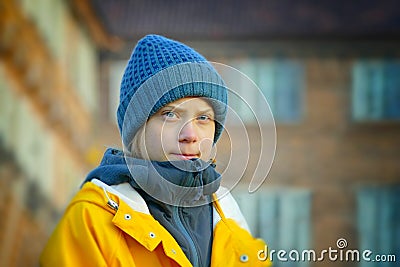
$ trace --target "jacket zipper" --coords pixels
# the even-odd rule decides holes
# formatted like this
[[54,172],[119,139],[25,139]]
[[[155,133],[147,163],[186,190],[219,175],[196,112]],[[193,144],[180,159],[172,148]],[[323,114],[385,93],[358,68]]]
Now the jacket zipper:
[[192,238],[186,228],[185,228],[179,215],[179,206],[173,206],[173,217],[177,224],[176,224],[178,228],[181,232],[186,238],[188,240],[189,244],[190,253],[192,254],[193,258],[193,265],[194,267],[198,267],[199,265],[199,256],[194,242]]

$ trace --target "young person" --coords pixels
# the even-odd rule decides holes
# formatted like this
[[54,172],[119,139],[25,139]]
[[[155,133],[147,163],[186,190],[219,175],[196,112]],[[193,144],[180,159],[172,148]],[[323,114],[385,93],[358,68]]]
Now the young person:
[[232,196],[220,186],[221,175],[215,170],[214,157],[214,147],[222,132],[227,109],[227,90],[221,77],[202,55],[182,43],[157,35],[147,35],[137,43],[125,70],[120,87],[120,102],[117,113],[118,122],[124,150],[108,148],[99,166],[89,173],[80,190],[72,200],[43,251],[40,261],[41,266],[254,266],[268,266],[271,262],[258,260],[258,252],[266,247],[264,242],[251,236],[244,218]]

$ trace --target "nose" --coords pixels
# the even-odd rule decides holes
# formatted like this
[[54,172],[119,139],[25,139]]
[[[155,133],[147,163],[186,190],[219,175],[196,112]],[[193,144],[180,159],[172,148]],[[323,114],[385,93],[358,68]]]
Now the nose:
[[191,120],[184,124],[179,134],[179,142],[188,143],[192,143],[198,141],[199,139],[197,131],[193,121]]

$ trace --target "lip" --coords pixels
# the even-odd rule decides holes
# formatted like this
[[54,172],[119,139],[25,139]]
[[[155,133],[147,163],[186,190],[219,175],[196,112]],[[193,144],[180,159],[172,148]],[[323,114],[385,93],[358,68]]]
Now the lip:
[[182,154],[172,153],[173,156],[177,157],[182,160],[190,160],[196,158],[197,158],[201,157],[197,154]]

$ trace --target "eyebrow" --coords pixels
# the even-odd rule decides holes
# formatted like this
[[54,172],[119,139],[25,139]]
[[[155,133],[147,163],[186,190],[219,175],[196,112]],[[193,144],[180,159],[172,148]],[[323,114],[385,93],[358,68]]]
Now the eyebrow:
[[[164,106],[161,110],[166,108],[170,108],[174,110],[174,111],[181,112],[185,111],[187,109],[181,108],[178,106],[170,105],[166,105],[168,106]],[[211,107],[207,107],[207,108],[196,111],[196,113],[202,113],[213,112],[213,109]]]

